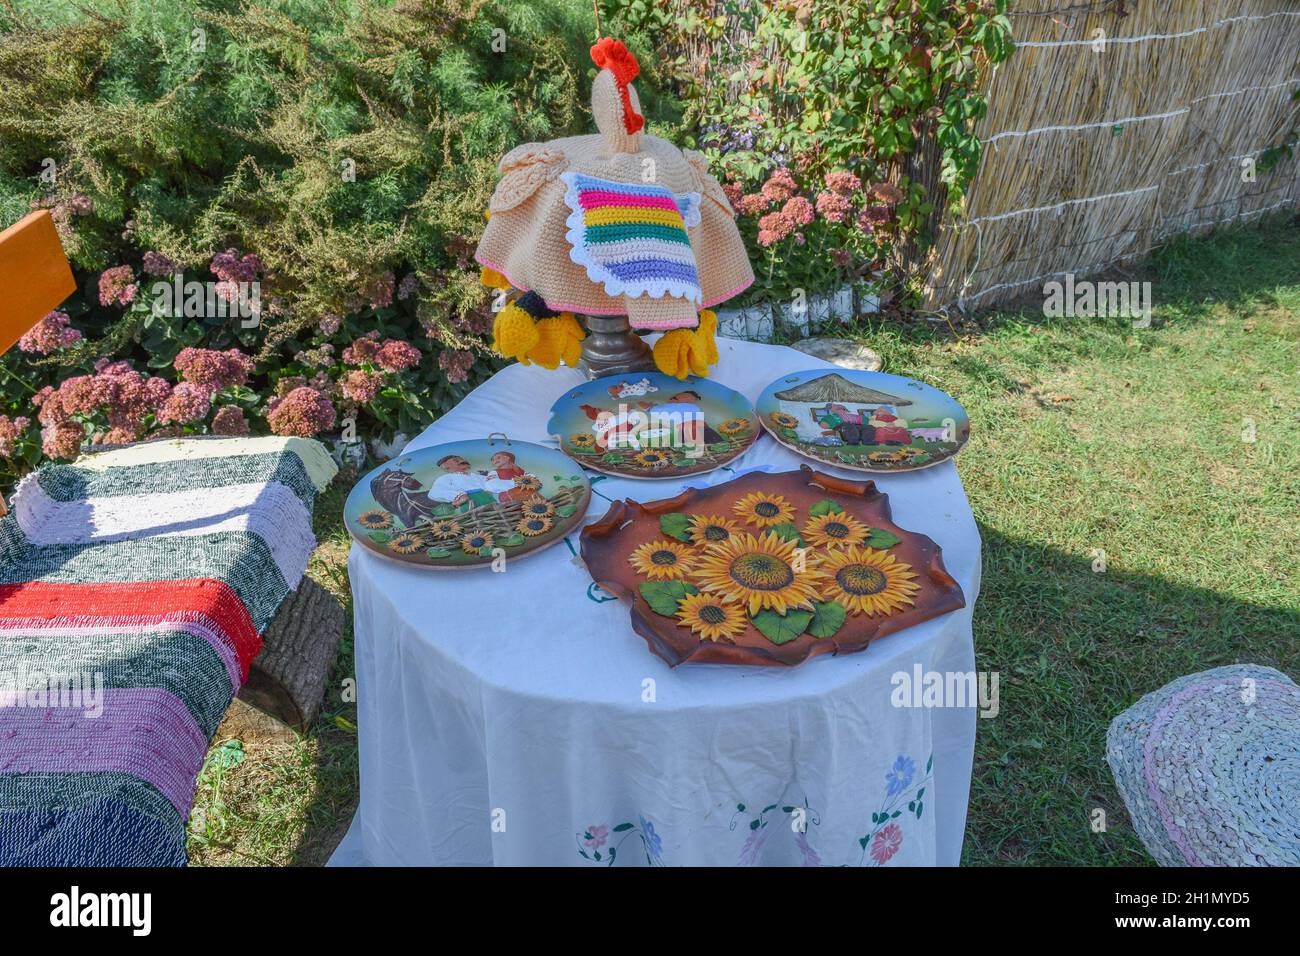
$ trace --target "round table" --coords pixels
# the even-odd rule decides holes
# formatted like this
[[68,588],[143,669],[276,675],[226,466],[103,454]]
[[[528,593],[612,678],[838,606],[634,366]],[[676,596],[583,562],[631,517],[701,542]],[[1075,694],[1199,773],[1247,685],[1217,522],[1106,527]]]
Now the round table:
[[[545,551],[509,563],[504,571],[432,572],[383,560],[354,545],[349,564],[354,599],[361,789],[359,809],[331,865],[956,865],[960,858],[977,717],[974,706],[920,706],[900,682],[935,672],[965,674],[974,670],[971,618],[980,576],[979,536],[955,468],[950,461],[915,473],[875,476],[900,526],[935,538],[966,597],[967,607],[879,640],[859,654],[818,657],[792,669],[686,664],[669,669],[631,629],[627,608],[595,587],[576,554],[577,534]],[[545,443],[548,411],[555,398],[583,379],[574,369],[547,370],[515,364],[503,369],[407,446],[407,450],[504,431],[512,438]],[[795,470],[803,460],[764,435],[729,469],[679,480],[641,481],[595,475],[587,524],[601,518],[612,499],[659,500],[689,485],[713,485],[750,469]],[[713,378],[753,398],[778,374],[831,365],[790,348],[723,339]]]

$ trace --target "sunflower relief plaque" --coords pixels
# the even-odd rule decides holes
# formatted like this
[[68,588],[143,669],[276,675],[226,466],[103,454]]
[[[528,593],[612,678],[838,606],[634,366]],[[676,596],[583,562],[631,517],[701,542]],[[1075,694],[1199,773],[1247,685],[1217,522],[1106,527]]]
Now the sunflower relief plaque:
[[797,471],[773,474],[751,473],[708,489],[688,489],[676,497],[642,504],[629,499],[614,503],[602,520],[582,530],[581,555],[597,585],[629,605],[633,629],[671,666],[689,661],[707,663],[794,665],[819,654],[861,651],[875,639],[965,606],[962,589],[944,568],[939,546],[928,537],[902,529],[892,521],[887,497],[871,481],[855,482],[819,473],[804,465]]

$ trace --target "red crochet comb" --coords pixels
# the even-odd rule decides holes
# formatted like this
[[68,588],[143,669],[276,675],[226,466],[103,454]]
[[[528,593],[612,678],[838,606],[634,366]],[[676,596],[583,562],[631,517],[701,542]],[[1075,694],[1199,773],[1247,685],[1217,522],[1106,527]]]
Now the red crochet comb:
[[634,56],[626,47],[622,41],[608,37],[601,39],[589,50],[593,61],[600,69],[608,69],[614,75],[623,106],[625,130],[630,134],[636,133],[644,127],[644,118],[633,110],[627,85],[640,73],[639,64]]

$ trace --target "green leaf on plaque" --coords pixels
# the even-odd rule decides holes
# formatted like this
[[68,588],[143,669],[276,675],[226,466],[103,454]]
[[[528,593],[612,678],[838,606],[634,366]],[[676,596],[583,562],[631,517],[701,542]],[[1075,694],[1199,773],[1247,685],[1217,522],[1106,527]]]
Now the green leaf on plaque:
[[641,583],[639,587],[640,593],[652,610],[663,616],[672,617],[676,615],[680,601],[689,595],[699,594],[698,588],[681,581],[655,581]]
[[782,616],[769,608],[753,616],[752,620],[755,627],[766,637],[775,644],[780,645],[795,640],[804,632],[814,617],[814,613],[810,611],[792,609]]
[[864,544],[868,547],[878,549],[886,549],[891,548],[900,543],[901,538],[891,532],[878,528],[872,528],[866,538]]
[[690,542],[689,525],[690,520],[687,515],[679,512],[671,512],[661,515],[659,523],[661,531],[666,535],[684,542]]
[[846,619],[846,610],[840,603],[833,601],[814,602],[815,611],[811,622],[808,627],[808,632],[815,637],[824,638],[833,636],[843,625]]
[[809,514],[814,517],[835,513],[843,513],[845,509],[837,502],[832,499],[827,498],[814,503],[809,509]]

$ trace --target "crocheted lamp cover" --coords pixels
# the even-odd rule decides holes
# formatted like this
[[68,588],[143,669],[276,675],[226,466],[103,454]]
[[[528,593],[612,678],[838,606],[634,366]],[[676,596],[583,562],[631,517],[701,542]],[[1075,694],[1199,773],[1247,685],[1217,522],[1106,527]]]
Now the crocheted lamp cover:
[[642,130],[639,98],[630,81],[637,71],[636,62],[619,41],[603,40],[593,50],[593,58],[601,68],[592,86],[592,110],[599,133],[522,145],[508,152],[499,165],[502,176],[490,202],[490,218],[476,253],[477,261],[521,291],[535,291],[552,310],[595,315],[628,315],[632,328],[658,330],[696,327],[698,312],[745,290],[755,279],[729,201],[701,154],[675,146]]

